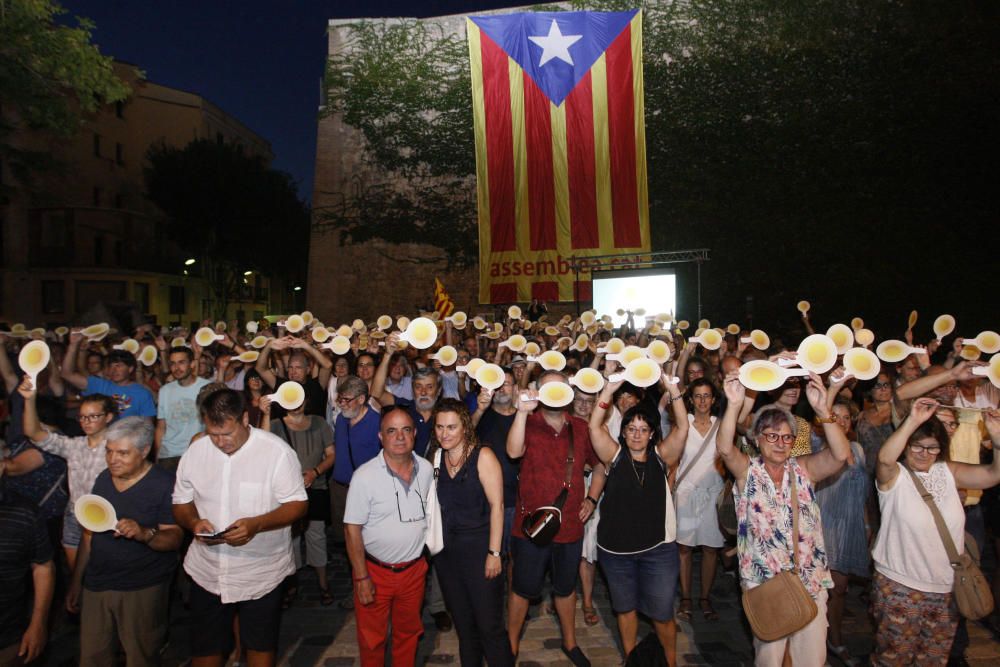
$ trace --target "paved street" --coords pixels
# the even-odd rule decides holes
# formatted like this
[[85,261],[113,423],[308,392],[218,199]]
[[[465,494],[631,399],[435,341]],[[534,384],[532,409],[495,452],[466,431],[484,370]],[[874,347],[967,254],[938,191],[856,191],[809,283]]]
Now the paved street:
[[[301,582],[298,599],[285,614],[282,625],[279,664],[290,667],[346,667],[358,665],[353,612],[341,610],[337,604],[321,607],[314,575],[308,567],[300,572]],[[680,665],[707,665],[730,666],[752,664],[752,649],[748,628],[743,620],[734,577],[718,576],[711,598],[721,619],[714,621],[704,621],[696,603],[692,622],[681,622],[678,638],[678,655]],[[621,659],[616,626],[604,584],[599,576],[595,597],[602,621],[594,627],[586,627],[579,612],[577,616],[578,642],[596,667],[621,665]],[[571,665],[560,651],[559,630],[554,616],[547,615],[541,604],[531,607],[531,620],[527,623],[519,660],[520,665],[535,667],[541,665],[566,666]],[[861,600],[862,586],[851,586],[844,630],[852,655],[863,659],[872,649],[872,630],[865,605]],[[458,664],[457,636],[454,631],[443,633],[437,631],[429,614],[424,614],[426,633],[420,645],[418,664]],[[979,667],[1000,665],[1000,642],[983,624],[973,622],[970,626],[971,646],[967,653],[970,664]],[[165,657],[165,666],[184,665],[188,656],[189,618],[179,601],[174,605],[170,642]],[[75,627],[60,622],[48,652],[46,665],[74,665],[77,637]],[[331,551],[330,572],[333,592],[339,602],[350,592],[347,562],[342,551]],[[831,656],[829,664],[836,667],[842,663]],[[640,637],[650,630],[645,623],[640,630]],[[695,563],[695,596],[699,588]]]

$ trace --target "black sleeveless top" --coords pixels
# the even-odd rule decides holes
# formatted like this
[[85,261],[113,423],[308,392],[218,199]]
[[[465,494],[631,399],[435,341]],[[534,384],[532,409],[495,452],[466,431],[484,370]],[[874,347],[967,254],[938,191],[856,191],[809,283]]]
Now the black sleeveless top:
[[453,479],[447,472],[447,453],[442,451],[441,468],[437,483],[437,490],[445,533],[478,532],[485,529],[488,533],[490,522],[490,507],[478,474],[478,460],[481,447],[476,447]]
[[607,551],[622,554],[636,553],[650,549],[666,540],[666,504],[667,484],[665,469],[654,449],[649,448],[645,462],[633,462],[626,446],[621,448],[609,471],[600,510],[601,514],[597,530],[598,545]]

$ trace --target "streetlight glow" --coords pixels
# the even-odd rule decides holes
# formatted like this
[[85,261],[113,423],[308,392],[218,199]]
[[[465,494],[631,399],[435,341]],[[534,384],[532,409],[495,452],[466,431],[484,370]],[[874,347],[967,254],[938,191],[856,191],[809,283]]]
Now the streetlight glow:
[[194,258],[190,258],[184,261],[185,266],[190,266],[196,263],[196,259]]

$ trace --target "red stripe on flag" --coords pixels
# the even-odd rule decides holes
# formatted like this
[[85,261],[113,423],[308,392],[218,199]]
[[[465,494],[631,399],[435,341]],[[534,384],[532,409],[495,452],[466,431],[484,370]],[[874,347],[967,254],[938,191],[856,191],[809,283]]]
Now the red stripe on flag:
[[556,250],[555,205],[554,196],[553,165],[550,102],[534,81],[529,76],[524,76],[525,133],[526,137],[529,205],[530,246],[532,250]]
[[491,241],[491,252],[511,251],[516,249],[516,233],[514,203],[515,199],[512,132],[508,61],[508,55],[484,32],[480,30],[485,110]]
[[578,281],[575,281],[575,290],[574,299],[581,301],[591,301],[593,297],[592,288],[592,282],[589,280],[582,280]]
[[544,281],[542,282],[535,282],[531,284],[532,293],[532,299],[536,299],[550,301],[559,301],[559,295],[558,282],[554,281]]
[[495,283],[490,285],[490,295],[491,303],[512,303],[517,301],[517,283]]
[[580,81],[564,102],[566,113],[567,157],[572,249],[598,248],[600,244],[598,225],[596,197],[594,132],[591,75],[589,71]]
[[630,25],[626,27],[606,51],[607,95],[614,243],[617,248],[636,247],[641,245],[636,176],[636,148],[635,144],[633,70]]

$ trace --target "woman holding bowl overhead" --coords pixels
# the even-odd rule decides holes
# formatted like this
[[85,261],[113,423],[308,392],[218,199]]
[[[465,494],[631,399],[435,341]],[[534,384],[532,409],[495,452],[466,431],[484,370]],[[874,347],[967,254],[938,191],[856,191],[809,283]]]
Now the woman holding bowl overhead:
[[628,409],[622,417],[620,435],[613,439],[604,422],[613,395],[623,382],[606,383],[590,416],[589,426],[591,442],[606,471],[607,478],[602,503],[602,517],[597,530],[598,560],[606,576],[613,609],[616,614],[623,648],[627,657],[636,646],[639,610],[650,618],[669,665],[676,665],[676,623],[674,617],[674,602],[679,570],[676,517],[667,476],[679,460],[684,449],[689,427],[686,409],[677,383],[664,383],[677,424],[667,437],[660,439],[660,414],[639,404]]
[[[793,665],[825,665],[827,624],[826,603],[829,589],[833,586],[824,546],[819,507],[815,498],[814,486],[823,479],[839,471],[847,460],[850,446],[844,431],[836,424],[827,405],[827,392],[818,375],[811,373],[805,391],[830,446],[815,453],[795,457],[791,455],[801,425],[786,408],[778,404],[766,405],[758,410],[748,435],[760,450],[759,456],[750,457],[735,446],[737,418],[747,391],[734,371],[725,379],[725,394],[729,401],[716,438],[717,451],[735,480],[734,491],[738,522],[737,545],[740,574],[744,589],[753,589],[796,565],[799,578],[816,605],[818,613],[807,625],[787,636],[770,642],[754,637],[755,665],[781,666],[787,648]],[[798,508],[798,526],[797,563],[793,555],[793,504]]]

